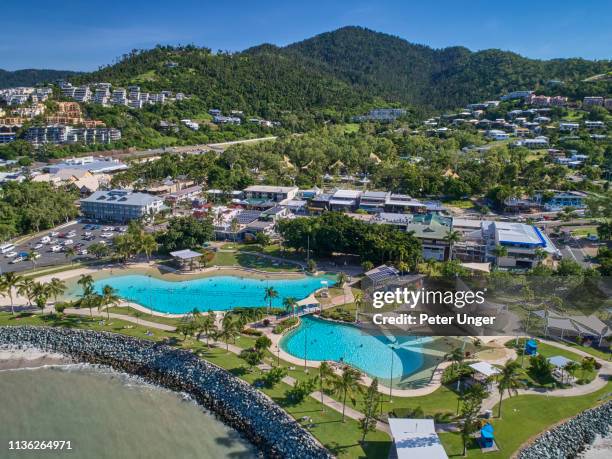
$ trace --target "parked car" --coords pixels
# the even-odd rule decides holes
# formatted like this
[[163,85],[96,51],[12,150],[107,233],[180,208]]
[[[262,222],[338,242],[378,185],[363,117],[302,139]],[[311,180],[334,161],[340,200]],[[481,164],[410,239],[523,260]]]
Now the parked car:
[[25,260],[25,258],[21,256],[15,258],[9,263],[14,264],[21,262]]
[[12,251],[5,254],[6,259],[7,258],[12,258],[16,256],[17,256],[17,252]]
[[58,245],[55,245],[50,248],[51,253],[52,252],[60,252],[62,249],[62,247]]
[[42,248],[43,247],[43,243],[39,243],[35,245],[34,248],[34,249],[38,249],[37,250]]
[[64,246],[68,246],[74,244],[74,241],[71,239],[67,239],[67,240],[63,242],[63,244]]
[[44,244],[49,242],[52,239],[48,236],[44,236],[42,239],[41,237],[40,244]]
[[83,255],[83,256],[88,254],[88,253],[87,249],[82,249],[84,250],[79,251],[79,255]]

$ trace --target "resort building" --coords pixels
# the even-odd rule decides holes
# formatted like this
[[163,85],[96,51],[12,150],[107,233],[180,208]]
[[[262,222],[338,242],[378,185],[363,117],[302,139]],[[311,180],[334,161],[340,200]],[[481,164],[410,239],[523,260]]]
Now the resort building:
[[[542,251],[545,256],[559,257],[560,253],[549,238],[538,228],[534,226],[520,223],[483,220],[471,220],[455,219],[453,223],[453,229],[459,231],[463,234],[463,240],[453,246],[453,257],[465,262],[490,262],[499,267],[506,268],[531,269],[537,265],[540,260],[538,251]],[[500,257],[495,254],[497,246],[504,246],[507,252],[505,256]]]
[[382,191],[365,191],[361,196],[359,205],[359,209],[368,212],[372,212],[374,213],[383,211],[384,209],[387,198],[390,194],[390,193]]
[[370,270],[364,273],[364,276],[361,281],[361,287],[365,289],[378,286],[384,284],[390,280],[397,279],[399,275],[399,271],[393,266],[381,265]]
[[386,224],[393,225],[404,231],[413,233],[415,237],[422,241],[423,259],[431,259],[439,261],[443,261],[448,259],[450,254],[450,245],[445,239],[452,227],[452,218],[433,213],[421,214],[402,214],[382,212],[373,217],[370,221],[371,223]]
[[87,171],[93,174],[109,174],[122,171],[127,170],[128,166],[124,163],[116,159],[90,156],[65,159],[64,162],[47,166],[46,169],[49,173],[55,174],[65,169]]
[[163,209],[163,199],[158,197],[143,193],[138,193],[127,190],[111,190],[109,191],[97,191],[90,196],[80,200],[81,213],[86,217],[96,220],[105,221],[121,222],[123,223],[157,213]]
[[298,191],[298,187],[291,186],[287,187],[279,186],[256,185],[247,187],[244,191],[245,199],[251,203],[270,201],[276,203],[289,199],[290,200],[294,198]]
[[202,186],[197,185],[190,187],[186,188],[170,193],[164,196],[165,200],[170,203],[175,204],[182,201],[193,200],[200,196],[202,192]]
[[358,190],[345,190],[339,189],[333,193],[329,201],[329,206],[330,210],[339,211],[351,211],[357,209],[360,198],[361,198],[362,192]]
[[543,206],[546,211],[557,211],[562,210],[567,207],[571,207],[577,209],[584,209],[586,206],[586,199],[589,195],[587,193],[578,191],[557,191],[551,196],[545,193],[538,193],[534,198],[535,202]]

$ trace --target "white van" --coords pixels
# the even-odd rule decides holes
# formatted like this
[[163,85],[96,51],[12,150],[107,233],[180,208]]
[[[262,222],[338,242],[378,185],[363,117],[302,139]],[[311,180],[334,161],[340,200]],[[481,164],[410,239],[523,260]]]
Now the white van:
[[15,245],[11,243],[8,243],[0,245],[0,253],[4,254],[8,252],[12,251],[15,249]]
[[43,236],[45,237],[41,238],[40,242],[41,244],[45,244],[51,241],[51,238],[48,236]]
[[51,252],[60,252],[62,248],[60,247],[62,246],[56,245],[54,247],[53,245],[50,249]]

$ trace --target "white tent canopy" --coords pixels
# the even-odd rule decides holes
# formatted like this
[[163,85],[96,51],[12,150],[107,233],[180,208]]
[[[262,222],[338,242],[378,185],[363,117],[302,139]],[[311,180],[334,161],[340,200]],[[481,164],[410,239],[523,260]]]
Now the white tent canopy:
[[394,441],[398,459],[449,459],[435,430],[434,420],[430,419],[407,419],[389,418],[389,424]]
[[488,378],[495,375],[500,373],[500,370],[489,363],[485,362],[478,362],[468,365],[477,372],[483,375]]

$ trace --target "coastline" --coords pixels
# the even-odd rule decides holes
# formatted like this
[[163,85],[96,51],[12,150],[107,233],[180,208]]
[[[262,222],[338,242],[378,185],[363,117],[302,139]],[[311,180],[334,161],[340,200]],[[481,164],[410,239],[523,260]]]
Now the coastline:
[[53,352],[49,352],[32,347],[25,348],[12,346],[2,346],[0,349],[0,371],[26,369],[32,369],[50,366],[65,365],[75,363],[72,359],[64,354]]
[[243,381],[210,362],[204,361],[187,351],[179,350],[160,344],[112,333],[75,329],[24,326],[12,327],[0,327],[0,345],[40,349],[44,352],[70,355],[77,362],[109,366],[115,370],[139,377],[153,384],[190,395],[197,403],[212,412],[227,425],[237,430],[266,456],[274,458],[290,458],[329,459],[333,456],[306,430],[294,419],[267,396]]

